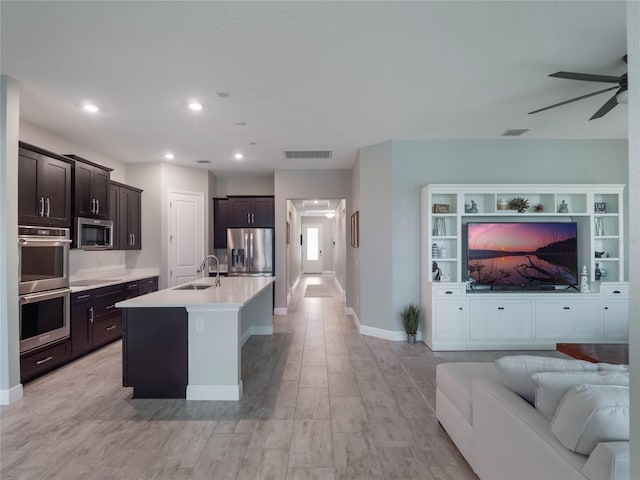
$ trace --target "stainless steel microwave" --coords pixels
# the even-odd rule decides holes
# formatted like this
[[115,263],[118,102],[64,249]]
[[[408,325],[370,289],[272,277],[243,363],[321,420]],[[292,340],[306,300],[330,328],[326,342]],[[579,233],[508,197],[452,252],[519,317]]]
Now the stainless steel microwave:
[[113,235],[114,233],[113,222],[109,220],[101,220],[89,218],[78,217],[76,220],[75,243],[75,248],[86,250],[104,250],[112,248],[113,244]]

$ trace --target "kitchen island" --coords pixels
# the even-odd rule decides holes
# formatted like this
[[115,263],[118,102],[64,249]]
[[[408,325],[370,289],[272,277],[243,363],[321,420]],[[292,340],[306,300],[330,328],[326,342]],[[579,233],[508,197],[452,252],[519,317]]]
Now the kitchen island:
[[173,287],[117,303],[116,307],[123,308],[123,385],[133,387],[133,398],[185,398],[189,400],[240,400],[243,391],[241,375],[241,347],[251,335],[269,335],[273,333],[272,314],[273,310],[272,291],[275,277],[223,277],[221,286],[215,287],[215,277],[196,280],[187,285]]

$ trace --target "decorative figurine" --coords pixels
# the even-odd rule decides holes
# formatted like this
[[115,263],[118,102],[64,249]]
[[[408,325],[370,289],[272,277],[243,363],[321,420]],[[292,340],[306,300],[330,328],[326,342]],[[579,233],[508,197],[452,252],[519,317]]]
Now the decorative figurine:
[[580,291],[583,293],[590,293],[589,279],[587,267],[586,265],[583,265],[582,270],[580,277],[581,282],[580,285]]
[[478,213],[477,205],[475,201],[473,200],[471,200],[470,206],[469,204],[465,204],[465,213]]
[[442,275],[441,271],[438,266],[437,262],[433,261],[432,264],[432,273],[435,273],[434,280],[439,282],[441,279],[441,275]]
[[569,212],[567,203],[563,200],[558,209],[558,213],[567,213]]

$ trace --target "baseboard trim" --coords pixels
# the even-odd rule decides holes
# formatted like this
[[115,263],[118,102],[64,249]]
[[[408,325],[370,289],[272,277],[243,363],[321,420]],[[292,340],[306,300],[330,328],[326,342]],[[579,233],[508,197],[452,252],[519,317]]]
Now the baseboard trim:
[[340,283],[334,274],[334,281],[339,291],[340,291],[342,300],[346,300],[346,290],[342,288],[342,287]]
[[0,405],[8,405],[14,402],[23,398],[23,387],[21,383],[9,389],[4,389],[0,390]]
[[[375,327],[360,324],[359,331],[363,335],[384,339],[392,341],[406,341],[407,337],[406,333],[403,331],[392,331]],[[422,336],[421,332],[417,332],[416,341],[422,341]]]
[[273,326],[252,326],[246,330],[243,334],[241,338],[240,342],[241,348],[251,336],[256,335],[273,335]]
[[287,315],[288,310],[285,306],[285,308],[274,308],[274,315]]
[[329,270],[323,270],[322,273],[323,276],[335,276],[335,271]]
[[186,396],[186,400],[220,400],[237,401],[242,397],[243,389],[242,379],[237,386],[229,385],[187,385]]

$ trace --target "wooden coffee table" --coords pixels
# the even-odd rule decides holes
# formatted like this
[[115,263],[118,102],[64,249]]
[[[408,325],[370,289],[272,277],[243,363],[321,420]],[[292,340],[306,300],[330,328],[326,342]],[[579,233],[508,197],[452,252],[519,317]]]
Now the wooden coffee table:
[[556,350],[577,359],[584,360],[596,363],[629,364],[629,349],[628,344],[594,343],[556,343]]

